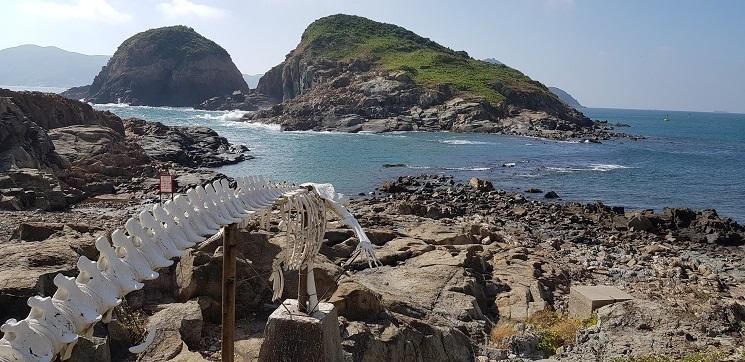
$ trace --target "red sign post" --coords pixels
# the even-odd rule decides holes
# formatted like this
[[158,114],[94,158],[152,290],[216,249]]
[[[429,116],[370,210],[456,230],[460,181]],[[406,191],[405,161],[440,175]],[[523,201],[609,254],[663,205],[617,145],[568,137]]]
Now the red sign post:
[[174,176],[170,174],[166,173],[161,173],[159,177],[160,178],[159,189],[160,195],[167,194],[173,194],[174,190]]

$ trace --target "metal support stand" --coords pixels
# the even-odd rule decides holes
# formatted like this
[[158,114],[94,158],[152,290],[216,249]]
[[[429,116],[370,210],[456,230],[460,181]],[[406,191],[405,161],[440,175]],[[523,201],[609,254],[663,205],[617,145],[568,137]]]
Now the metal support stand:
[[224,226],[223,241],[223,263],[222,286],[222,362],[234,362],[234,339],[235,323],[236,269],[236,239],[238,230],[235,224]]
[[308,271],[306,267],[301,267],[298,271],[299,282],[298,285],[298,310],[303,313],[308,313],[308,304],[309,298],[307,290],[307,285],[308,277],[307,273]]

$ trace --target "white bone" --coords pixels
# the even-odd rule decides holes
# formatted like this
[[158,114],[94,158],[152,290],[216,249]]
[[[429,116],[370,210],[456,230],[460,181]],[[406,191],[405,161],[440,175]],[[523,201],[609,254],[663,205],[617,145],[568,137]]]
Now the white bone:
[[141,344],[133,346],[128,349],[130,353],[137,354],[144,352],[153,342],[156,334],[156,330],[153,326],[149,326],[147,330],[147,334],[145,340]]
[[195,243],[204,239],[195,229],[191,222],[187,218],[186,213],[177,206],[175,202],[169,200],[164,203],[163,207],[169,214],[169,215],[173,216],[177,222],[179,227],[183,232],[189,241]]
[[200,195],[199,187],[187,191],[187,196],[189,201],[188,205],[189,217],[194,219],[201,232],[205,235],[210,235],[216,233],[219,229],[221,224],[216,215],[211,214],[210,210],[207,209],[204,201]]
[[[50,297],[42,297],[36,296],[28,299],[28,305],[32,308],[27,319],[32,327],[43,334],[49,337],[55,351],[62,351],[61,355],[65,358],[68,357],[79,336],[74,331],[73,322],[55,306]],[[38,327],[34,328],[36,324]]]
[[[185,216],[185,222],[189,223],[195,232],[197,234],[202,236],[215,234],[212,232],[212,228],[207,226],[204,221],[199,218],[197,212],[194,208],[188,196],[177,195],[174,199],[174,203]],[[190,189],[186,194],[195,192]]]
[[120,304],[122,300],[118,297],[117,292],[114,288],[114,283],[103,274],[98,268],[97,263],[90,260],[86,256],[81,256],[78,260],[77,267],[80,272],[76,278],[76,280],[82,292],[89,295],[93,299],[97,313],[102,315],[105,322],[109,316],[108,314],[112,308]]
[[57,274],[54,279],[54,283],[58,288],[52,298],[53,304],[73,323],[74,329],[73,331],[79,335],[86,334],[90,327],[102,319],[101,314],[96,311],[94,301],[80,289],[80,284],[76,283],[74,278],[65,276],[61,274]]
[[156,219],[152,214],[147,211],[142,211],[139,215],[140,223],[145,229],[147,236],[151,237],[154,242],[161,247],[164,257],[170,259],[181,256],[182,252],[177,247],[174,241],[166,232],[162,223]]
[[164,224],[163,228],[168,235],[172,238],[176,247],[180,250],[184,250],[193,246],[197,240],[190,241],[186,234],[185,227],[179,226],[176,222],[175,217],[167,212],[163,206],[156,204],[152,211],[155,218]]
[[100,254],[97,264],[98,267],[107,278],[112,281],[117,290],[117,296],[122,297],[131,292],[142,288],[144,284],[140,283],[136,277],[135,273],[129,264],[119,258],[114,248],[109,243],[108,239],[102,236],[97,239],[95,243],[96,247]]
[[2,340],[2,345],[7,345],[14,349],[22,357],[22,361],[42,362],[51,361],[55,354],[54,346],[48,337],[33,329],[27,320],[16,321],[15,319],[10,319],[0,327],[0,331],[4,333]]
[[112,241],[117,251],[117,255],[123,258],[133,271],[138,281],[147,280],[155,280],[159,275],[150,265],[146,257],[143,255],[141,250],[135,247],[132,240],[133,238],[126,235],[121,229],[117,229],[112,234]]
[[131,217],[125,224],[125,228],[131,237],[134,244],[141,252],[145,257],[149,264],[151,269],[155,270],[172,265],[173,262],[164,256],[162,248],[153,241],[142,226],[139,221]]

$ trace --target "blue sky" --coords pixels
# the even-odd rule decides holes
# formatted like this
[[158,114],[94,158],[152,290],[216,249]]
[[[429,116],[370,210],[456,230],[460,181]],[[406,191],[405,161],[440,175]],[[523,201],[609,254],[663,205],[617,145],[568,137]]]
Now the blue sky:
[[465,50],[475,58],[494,57],[544,83],[565,89],[585,105],[603,107],[745,112],[745,1],[730,0],[712,1],[570,0],[460,1],[342,0],[302,1],[280,0],[4,0],[3,20],[0,24],[0,48],[29,43],[54,46],[89,54],[112,54],[121,42],[136,32],[164,25],[186,24],[228,49],[242,73],[261,73],[280,62],[297,43],[304,28],[316,18],[337,13],[355,14],[399,25],[456,50]]

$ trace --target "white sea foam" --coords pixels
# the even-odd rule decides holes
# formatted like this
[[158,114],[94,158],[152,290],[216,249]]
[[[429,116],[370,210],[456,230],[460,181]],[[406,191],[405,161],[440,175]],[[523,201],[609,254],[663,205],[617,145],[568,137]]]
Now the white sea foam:
[[598,171],[605,172],[614,170],[619,169],[626,169],[633,168],[633,167],[621,165],[613,164],[591,164],[590,166],[593,171]]
[[408,165],[405,167],[412,169],[430,169],[433,167],[427,166],[418,166]]
[[453,145],[485,145],[492,144],[494,143],[478,141],[464,140],[456,139],[454,140],[446,140],[438,141],[441,143]]
[[191,107],[182,107],[160,106],[147,106],[143,105],[135,106],[125,103],[104,103],[102,104],[92,103],[88,103],[95,108],[121,108],[144,109],[151,109],[173,111],[196,112],[204,112],[204,110],[198,109]]
[[89,102],[90,105],[94,107],[98,107],[115,108],[121,108],[130,107],[130,105],[126,103],[107,103],[101,104],[91,103]]
[[194,116],[194,118],[204,119],[208,120],[229,121],[236,121],[241,119],[245,114],[250,113],[246,111],[235,110],[224,113],[220,114],[212,114],[206,113]]
[[256,122],[232,121],[219,120],[223,124],[232,128],[257,129],[264,129],[272,131],[277,131],[277,132],[281,131],[281,125],[277,124],[272,124]]
[[615,164],[591,164],[586,167],[546,167],[547,170],[554,171],[561,173],[565,173],[581,171],[592,171],[607,172],[622,169],[630,169],[635,167]]
[[452,167],[454,168],[448,167],[444,167],[443,169],[447,170],[456,171],[486,171],[492,169],[489,167]]

